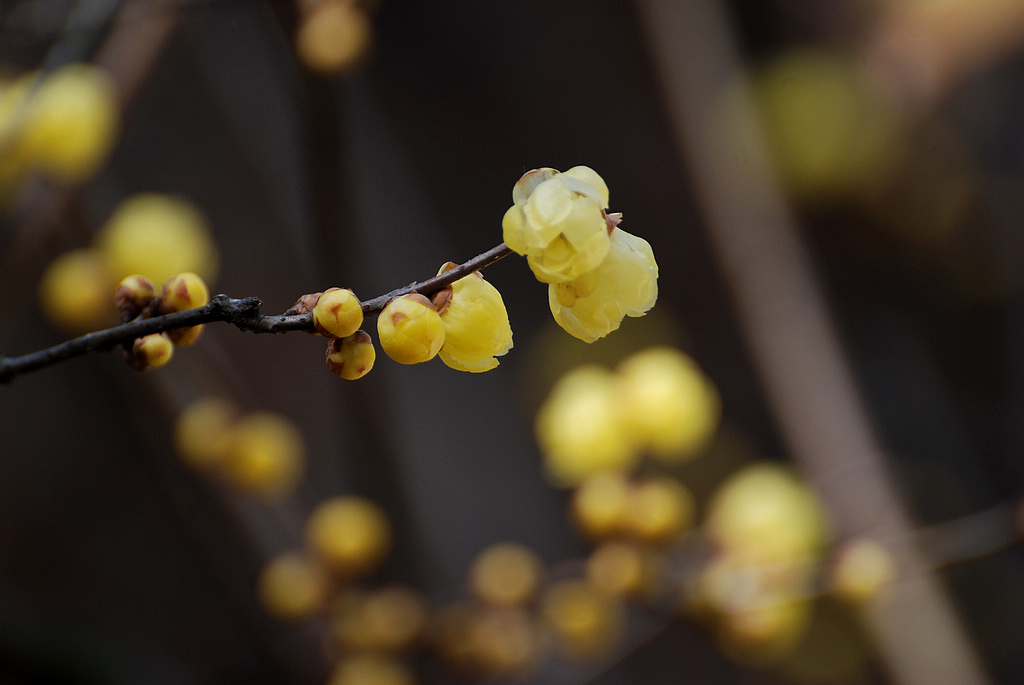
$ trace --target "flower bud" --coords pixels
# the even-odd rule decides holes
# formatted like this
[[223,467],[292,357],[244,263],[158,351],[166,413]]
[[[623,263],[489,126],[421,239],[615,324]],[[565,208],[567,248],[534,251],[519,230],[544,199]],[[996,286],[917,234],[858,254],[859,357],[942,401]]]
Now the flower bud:
[[343,379],[350,380],[355,380],[362,377],[372,369],[375,359],[375,349],[369,335],[364,331],[358,330],[351,336],[339,339],[331,339],[327,346],[326,361],[328,367],[331,372]]
[[136,339],[133,343],[131,350],[126,353],[127,360],[131,366],[137,370],[143,370],[160,367],[169,362],[173,354],[174,345],[165,333],[155,333]]
[[849,541],[841,546],[836,554],[831,572],[831,583],[833,592],[841,599],[851,604],[862,604],[874,598],[896,579],[895,563],[890,552],[878,541],[868,538],[862,538]]
[[378,318],[377,326],[381,345],[387,355],[397,362],[404,364],[414,364],[428,361],[437,355],[445,340],[445,325],[429,300],[422,295],[414,293],[397,298],[388,303]]
[[154,284],[148,279],[143,276],[135,274],[124,278],[117,287],[115,294],[115,300],[123,322],[127,322],[137,318],[148,305],[156,299],[157,295]]
[[[445,328],[445,341],[438,355],[445,364],[454,369],[477,373],[495,368],[499,364],[495,357],[505,355],[512,346],[512,334],[506,309],[499,291],[477,271],[452,283],[445,291],[445,305],[439,312]],[[456,266],[449,261],[439,270],[439,275]]]
[[549,287],[549,304],[556,322],[570,334],[586,342],[593,342],[618,328],[625,316],[638,317],[646,313],[654,304],[657,298],[658,267],[649,243],[616,227],[611,234],[611,249],[600,266],[568,282],[552,283]]
[[229,455],[232,447],[233,427],[238,412],[234,406],[226,400],[216,397],[207,397],[191,403],[179,414],[174,427],[174,444],[179,456],[185,463],[199,471],[206,471],[221,467]]
[[258,591],[261,602],[266,610],[276,617],[285,620],[298,620],[310,617],[323,609],[330,592],[330,579],[322,569],[310,560],[300,554],[294,553],[286,553],[271,559],[261,572],[258,582]]
[[599,266],[609,252],[609,225],[604,209],[608,201],[608,188],[598,174],[588,167],[579,166],[562,173],[550,168],[535,169],[525,174],[516,184],[513,190],[514,204],[503,217],[503,233],[506,244],[514,251],[527,257],[530,266],[538,280],[548,283],[559,283],[575,279]]
[[322,293],[318,299],[313,309],[313,321],[316,328],[322,335],[332,338],[345,338],[354,334],[363,323],[363,314],[361,303],[350,289],[330,288]]
[[[158,308],[159,314],[165,314],[192,309],[203,306],[209,302],[209,296],[207,286],[199,276],[189,271],[172,277],[164,284]],[[203,324],[193,327],[169,331],[168,335],[174,344],[180,346],[187,346],[193,344],[203,330]]]

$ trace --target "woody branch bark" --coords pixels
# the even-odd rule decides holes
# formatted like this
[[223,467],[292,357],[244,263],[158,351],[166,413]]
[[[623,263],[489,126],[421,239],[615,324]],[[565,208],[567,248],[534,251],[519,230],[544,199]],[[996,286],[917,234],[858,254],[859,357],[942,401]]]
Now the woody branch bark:
[[[315,331],[311,313],[290,315],[286,314],[268,316],[261,313],[262,302],[256,297],[237,299],[218,294],[205,306],[190,310],[155,317],[140,319],[115,327],[87,334],[40,351],[16,357],[0,356],[0,382],[10,382],[15,376],[39,369],[91,352],[105,352],[142,336],[213,322],[224,322],[232,324],[241,330],[256,333],[283,333],[295,331]],[[401,287],[362,303],[364,315],[378,314],[395,297],[414,292],[429,295],[471,273],[482,269],[511,254],[511,250],[503,243],[439,275]]]

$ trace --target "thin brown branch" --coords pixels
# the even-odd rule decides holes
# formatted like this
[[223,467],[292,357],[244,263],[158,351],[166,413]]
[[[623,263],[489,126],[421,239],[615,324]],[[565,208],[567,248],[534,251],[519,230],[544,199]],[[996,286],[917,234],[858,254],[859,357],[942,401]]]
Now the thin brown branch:
[[[283,333],[295,331],[313,331],[312,314],[266,316],[261,313],[262,302],[256,297],[237,299],[222,294],[216,296],[206,305],[195,309],[149,318],[137,319],[123,325],[87,334],[40,351],[16,357],[0,356],[0,382],[8,383],[16,376],[33,371],[91,352],[107,352],[132,340],[147,335],[214,322],[230,323],[241,330],[256,333]],[[429,295],[472,272],[480,270],[511,254],[511,250],[502,242],[497,246],[440,275],[410,284],[364,302],[362,306],[365,317],[377,314],[394,298],[413,292]]]

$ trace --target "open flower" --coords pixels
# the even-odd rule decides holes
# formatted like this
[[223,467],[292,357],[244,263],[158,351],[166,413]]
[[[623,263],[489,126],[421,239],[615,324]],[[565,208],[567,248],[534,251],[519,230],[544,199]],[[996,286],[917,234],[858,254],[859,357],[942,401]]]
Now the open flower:
[[550,168],[535,169],[526,173],[515,185],[513,192],[514,204],[503,217],[503,238],[510,249],[525,257],[538,280],[548,283],[560,283],[574,279],[594,269],[603,262],[610,249],[609,226],[614,226],[604,211],[609,199],[607,186],[598,174],[588,167],[578,166],[562,173]]
[[644,315],[656,302],[658,291],[657,285],[658,267],[648,242],[616,227],[612,232],[610,250],[602,263],[596,268],[570,281],[549,284],[549,304],[556,322],[570,334],[586,342],[593,342],[618,328],[625,316],[638,317]]
[[[495,357],[505,355],[512,346],[512,334],[506,309],[499,291],[477,271],[456,281],[436,295],[434,301],[445,327],[445,341],[438,354],[439,358],[448,366],[457,370],[477,373],[495,368],[499,363]],[[455,267],[454,263],[448,262],[440,268],[439,275]]]

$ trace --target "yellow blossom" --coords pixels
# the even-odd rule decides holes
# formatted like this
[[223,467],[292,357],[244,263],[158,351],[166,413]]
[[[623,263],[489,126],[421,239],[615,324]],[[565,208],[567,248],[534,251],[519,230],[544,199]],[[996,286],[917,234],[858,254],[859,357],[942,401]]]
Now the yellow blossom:
[[655,304],[658,293],[657,283],[658,269],[651,247],[645,240],[615,227],[611,235],[611,249],[600,266],[570,281],[563,283],[552,283],[549,287],[549,304],[556,322],[570,334],[586,342],[592,342],[617,329],[625,316],[637,317],[643,315]]
[[[442,302],[439,312],[445,327],[445,341],[437,356],[448,366],[457,370],[478,373],[495,368],[499,363],[495,357],[505,355],[512,346],[512,334],[506,309],[499,291],[477,271],[454,282],[441,298]],[[449,262],[440,269],[439,274],[456,267],[453,263]]]
[[503,219],[504,240],[511,250],[527,257],[530,266],[539,281],[550,283],[561,283],[578,277],[600,266],[609,250],[609,220],[604,210],[608,202],[608,188],[597,173],[585,166],[577,166],[563,173],[550,168],[535,169],[525,174],[516,184],[513,190],[514,205],[507,211]]

